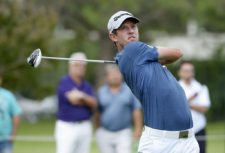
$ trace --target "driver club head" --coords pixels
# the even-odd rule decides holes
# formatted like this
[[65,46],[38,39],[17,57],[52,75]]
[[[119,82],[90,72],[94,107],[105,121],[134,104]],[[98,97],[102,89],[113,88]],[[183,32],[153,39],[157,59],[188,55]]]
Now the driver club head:
[[39,65],[41,61],[42,56],[41,51],[39,48],[37,49],[35,49],[32,53],[27,59],[27,63],[31,65],[32,67],[37,68]]

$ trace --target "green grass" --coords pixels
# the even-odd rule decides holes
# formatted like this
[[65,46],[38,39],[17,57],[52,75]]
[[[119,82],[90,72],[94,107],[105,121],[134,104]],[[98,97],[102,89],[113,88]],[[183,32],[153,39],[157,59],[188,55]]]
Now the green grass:
[[[207,143],[207,152],[210,153],[225,153],[225,139],[218,139],[220,140],[212,139],[214,140],[209,140]],[[212,135],[223,134],[224,136],[225,132],[225,123],[223,122],[217,122],[215,123],[209,123],[207,126],[207,131],[208,135]]]
[[[43,120],[43,121],[33,124],[24,121],[22,122],[18,131],[18,135],[27,136],[31,136],[29,135],[36,136],[53,136],[54,132],[54,128],[55,124],[54,120]],[[43,141],[15,141],[14,149],[14,153],[55,153],[55,145],[54,141],[47,141],[41,142]],[[208,141],[207,152],[210,153],[225,153],[225,149],[224,144],[225,146],[225,140],[223,139],[218,140],[214,139]],[[225,127],[224,122],[216,122],[214,123],[209,123],[207,127],[207,131],[209,135],[212,134],[225,134]],[[96,145],[95,141],[93,141],[90,153],[98,153],[98,149]],[[133,149],[134,147],[133,152],[136,152],[137,144],[134,144]]]

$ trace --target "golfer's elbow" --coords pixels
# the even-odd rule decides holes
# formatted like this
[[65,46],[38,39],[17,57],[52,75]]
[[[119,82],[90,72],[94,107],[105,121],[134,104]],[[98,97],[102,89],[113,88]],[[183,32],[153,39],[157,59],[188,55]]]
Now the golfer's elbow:
[[178,60],[180,58],[184,55],[183,54],[181,50],[176,48],[175,50],[174,48],[174,59]]
[[183,56],[182,51],[180,49],[174,48],[173,48],[170,53],[170,55],[167,60],[168,60],[169,63],[172,63],[176,61]]
[[160,63],[164,65],[165,64],[169,64],[174,62],[180,58],[183,56],[181,55],[183,55],[181,50],[176,48],[168,48],[158,47],[159,55],[159,59]]

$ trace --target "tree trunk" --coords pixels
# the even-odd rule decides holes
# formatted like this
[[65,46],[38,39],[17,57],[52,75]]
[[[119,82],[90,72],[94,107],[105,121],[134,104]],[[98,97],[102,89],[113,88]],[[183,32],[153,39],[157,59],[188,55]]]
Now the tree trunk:
[[[116,48],[114,48],[114,45],[112,41],[108,38],[108,34],[106,32],[102,33],[104,32],[100,33],[100,49],[98,57],[99,59],[110,60],[114,60],[114,56],[116,55]],[[105,80],[105,68],[106,64],[97,64],[96,71],[96,86],[97,88],[103,84],[104,84]]]

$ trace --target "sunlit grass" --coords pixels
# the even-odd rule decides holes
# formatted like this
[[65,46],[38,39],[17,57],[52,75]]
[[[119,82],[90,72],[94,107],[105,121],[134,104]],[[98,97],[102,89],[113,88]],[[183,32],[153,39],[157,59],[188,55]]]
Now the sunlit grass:
[[[49,136],[53,138],[54,136],[54,131],[55,121],[53,120],[44,120],[42,121],[34,124],[23,121],[20,126],[19,130],[18,131],[18,135],[27,136]],[[14,149],[14,153],[55,153],[55,145],[54,141],[19,141],[19,140],[15,142]],[[208,141],[208,145],[207,150],[208,153],[224,153],[225,151],[225,140],[223,139],[217,140],[213,139]],[[209,135],[214,134],[225,134],[225,127],[224,122],[216,122],[214,123],[209,123],[207,127],[207,131]],[[91,152],[89,153],[98,153],[98,149],[95,142],[95,140],[93,137],[93,142],[91,148]],[[133,152],[136,152],[137,144],[134,144],[133,148]]]

